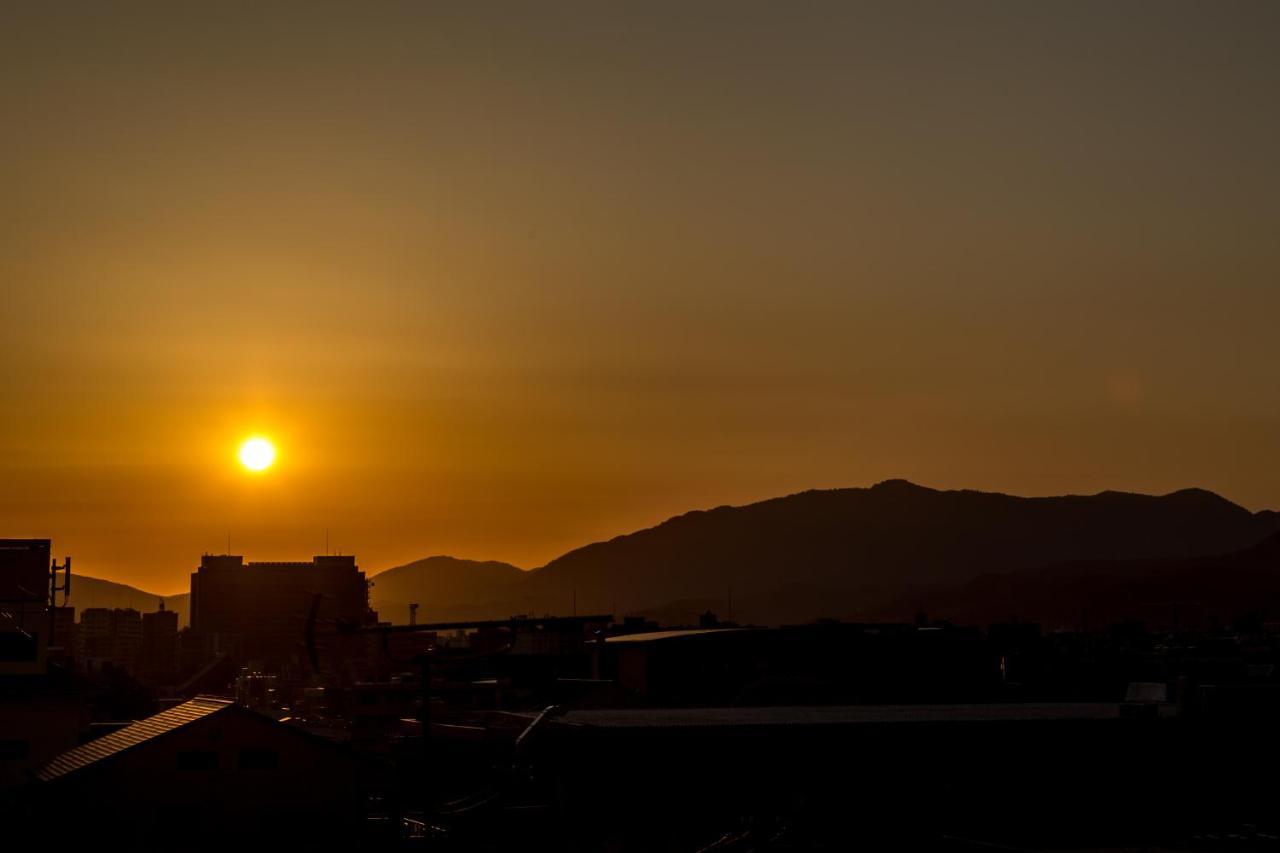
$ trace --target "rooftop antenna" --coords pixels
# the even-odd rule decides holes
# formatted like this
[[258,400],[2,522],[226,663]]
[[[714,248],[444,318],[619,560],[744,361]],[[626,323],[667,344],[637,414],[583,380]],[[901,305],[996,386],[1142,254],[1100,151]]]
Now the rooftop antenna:
[[[63,597],[61,607],[65,607],[69,598],[71,587],[71,558],[67,556],[60,567],[55,557],[50,564],[49,608],[48,612],[50,621],[48,644],[53,645],[55,636],[56,616],[59,607],[57,600],[57,595],[60,591]],[[59,572],[62,572],[62,584],[58,583]]]

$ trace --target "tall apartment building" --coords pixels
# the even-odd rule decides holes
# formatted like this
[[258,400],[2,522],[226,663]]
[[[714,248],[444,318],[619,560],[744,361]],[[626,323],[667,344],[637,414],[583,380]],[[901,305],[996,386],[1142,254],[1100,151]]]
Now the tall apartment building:
[[94,607],[82,609],[79,620],[77,640],[78,644],[77,657],[84,661],[108,659],[111,653],[113,630],[112,612],[110,608],[101,608]]
[[59,606],[53,609],[50,636],[50,655],[64,661],[74,658],[78,644],[78,630],[76,622],[76,611],[74,607],[68,606]]
[[107,663],[133,672],[137,671],[139,651],[142,643],[142,618],[140,613],[133,609],[86,608],[82,611],[78,629],[79,659],[90,669],[96,669]]
[[294,659],[305,659],[305,629],[311,606],[319,596],[318,623],[328,629],[337,623],[368,624],[377,619],[369,607],[368,585],[353,556],[318,556],[309,561],[285,562],[245,562],[241,555],[204,555],[197,571],[191,575],[191,626],[193,634],[205,638],[210,648],[229,653],[242,660],[260,660],[269,667]]
[[158,611],[143,614],[141,620],[141,643],[138,660],[138,673],[145,678],[162,683],[168,683],[176,676],[177,664],[177,645],[178,617],[176,612],[166,609],[162,599]]

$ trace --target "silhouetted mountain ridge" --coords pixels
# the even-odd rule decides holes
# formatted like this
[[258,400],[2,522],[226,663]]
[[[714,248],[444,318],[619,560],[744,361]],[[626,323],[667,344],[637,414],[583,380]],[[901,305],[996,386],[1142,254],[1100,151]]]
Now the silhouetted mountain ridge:
[[[632,612],[659,614],[668,622],[691,621],[704,609],[760,623],[796,622],[821,617],[908,618],[922,608],[933,615],[978,620],[1039,613],[1061,621],[1090,596],[1115,596],[1118,611],[1133,612],[1135,595],[1153,595],[1157,576],[1197,574],[1198,583],[1212,585],[1212,567],[1251,566],[1231,576],[1242,601],[1251,582],[1265,595],[1269,581],[1262,567],[1280,548],[1280,514],[1270,511],[1252,513],[1212,492],[1194,488],[1156,496],[1109,490],[1088,496],[1022,497],[970,490],[940,491],[902,480],[888,480],[867,488],[811,490],[750,504],[689,511],[648,528],[579,547],[530,572],[503,562],[430,557],[372,575],[371,601],[384,621],[407,622],[409,602],[419,603],[419,621],[505,617],[517,613]],[[73,605],[155,608],[157,596],[122,585],[78,576]],[[186,619],[186,596],[170,596],[165,601]]]
[[749,596],[786,582],[870,591],[971,577],[981,572],[1030,568],[1068,561],[1105,558],[1126,559],[1220,553],[1255,541],[1276,528],[1275,518],[1260,517],[1205,490],[1186,490],[1159,497],[1110,491],[1091,496],[1025,498],[975,491],[940,491],[893,479],[866,489],[813,490],[744,506],[683,514],[652,528],[572,551],[531,574],[530,584],[576,588],[580,599],[616,599],[636,608],[693,596],[726,597],[730,588]]
[[419,603],[418,617],[422,621],[435,621],[471,618],[473,613],[488,615],[492,606],[503,597],[503,590],[512,587],[525,573],[519,568],[504,562],[467,560],[446,556],[433,556],[380,572],[373,577],[370,593],[371,603],[382,621],[407,622],[409,603]]
[[1022,573],[987,574],[958,585],[921,591],[886,604],[875,616],[886,619],[903,619],[916,612],[961,623],[985,624],[1014,618],[1042,623],[1050,628],[1087,628],[1134,619],[1164,627],[1205,627],[1215,623],[1225,624],[1244,615],[1266,621],[1280,620],[1280,533],[1273,533],[1255,544],[1225,555],[1070,563]]
[[724,612],[732,595],[736,616],[762,622],[829,616],[866,616],[914,591],[955,586],[985,575],[1026,571],[1073,562],[1184,558],[1239,550],[1280,529],[1280,514],[1254,513],[1204,489],[1185,489],[1158,497],[1111,490],[1088,496],[1022,497],[969,490],[939,491],[902,480],[888,480],[868,488],[812,490],[744,505],[686,512],[652,527],[578,548],[531,572],[505,575],[497,585],[470,584],[465,604],[469,613],[499,616],[515,612],[566,612],[575,600],[579,611],[655,611],[678,602],[718,603]]

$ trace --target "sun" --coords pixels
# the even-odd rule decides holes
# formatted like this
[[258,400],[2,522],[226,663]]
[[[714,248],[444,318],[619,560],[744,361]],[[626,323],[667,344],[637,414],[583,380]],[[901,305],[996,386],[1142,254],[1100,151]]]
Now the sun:
[[238,453],[239,460],[246,469],[256,472],[264,471],[274,464],[276,456],[276,448],[268,439],[261,437],[251,437],[244,441],[240,446]]

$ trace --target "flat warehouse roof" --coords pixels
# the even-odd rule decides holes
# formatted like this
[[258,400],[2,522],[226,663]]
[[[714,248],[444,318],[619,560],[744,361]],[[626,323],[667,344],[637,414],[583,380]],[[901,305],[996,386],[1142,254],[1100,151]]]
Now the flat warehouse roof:
[[555,718],[552,724],[559,725],[619,729],[758,726],[836,726],[907,723],[957,723],[1035,721],[1094,720],[1120,719],[1119,703],[1021,703],[1003,704],[902,705],[697,708],[592,709],[571,710]]

